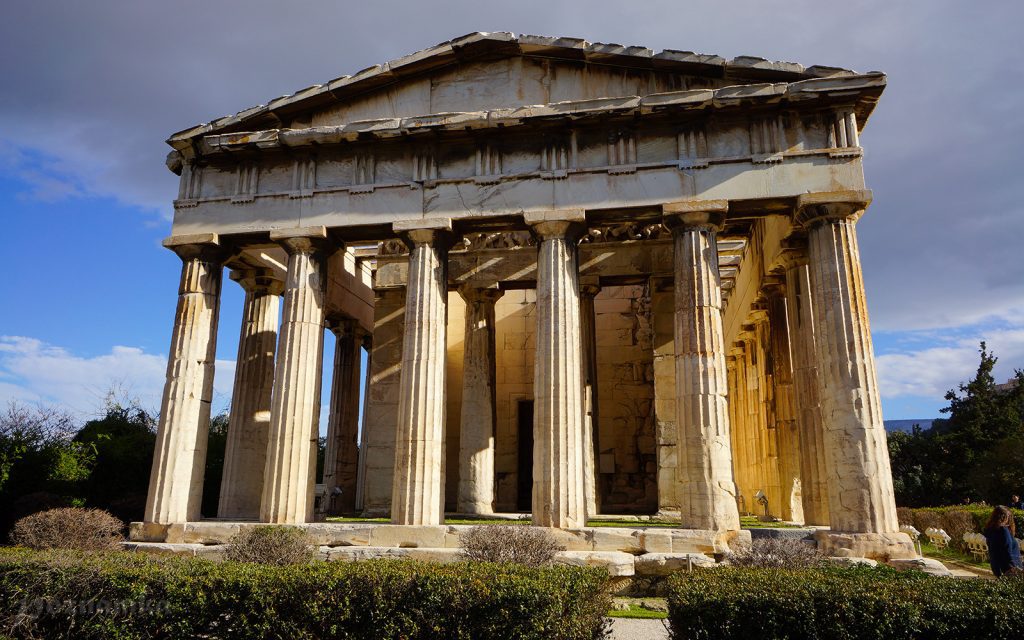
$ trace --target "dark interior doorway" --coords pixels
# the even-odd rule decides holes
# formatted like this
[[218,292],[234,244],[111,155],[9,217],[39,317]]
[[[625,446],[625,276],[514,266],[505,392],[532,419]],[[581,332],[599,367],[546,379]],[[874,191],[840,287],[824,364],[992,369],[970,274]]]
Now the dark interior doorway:
[[534,438],[533,433],[534,400],[520,400],[517,404],[518,452],[517,475],[517,511],[532,512],[533,460]]

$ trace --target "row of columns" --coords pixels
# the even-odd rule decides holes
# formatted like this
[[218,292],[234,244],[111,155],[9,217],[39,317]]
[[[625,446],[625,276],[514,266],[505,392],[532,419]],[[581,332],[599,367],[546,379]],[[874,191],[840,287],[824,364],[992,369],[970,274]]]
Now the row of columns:
[[[827,517],[836,531],[895,532],[895,506],[878,398],[854,224],[866,203],[861,194],[802,197],[796,220],[808,230],[809,252],[805,265],[795,261],[786,271],[785,297],[777,295],[765,314],[796,332],[777,336],[771,350],[792,352],[791,360],[772,364],[776,382],[775,423],[783,428],[785,442],[821,442],[825,460],[784,456],[778,481],[791,496],[799,479],[816,498],[800,502],[808,520]],[[728,209],[728,201],[695,201],[665,205],[665,222],[674,234],[675,355],[681,525],[693,529],[732,531],[739,528],[716,238]],[[585,497],[593,495],[593,353],[583,349],[585,325],[575,245],[585,223],[581,209],[524,215],[538,238],[533,517],[535,525],[569,528],[582,526],[597,507]],[[261,321],[270,314],[271,287],[253,285],[251,316],[240,340],[240,357],[254,364],[244,374],[260,381],[235,395],[258,409],[237,419],[240,433],[254,429],[270,404],[259,518],[267,522],[304,522],[312,516],[324,316],[326,231],[321,228],[272,235],[289,253],[284,310],[271,392],[267,389],[268,329]],[[443,519],[447,254],[452,238],[450,219],[394,224],[410,248],[391,510],[393,523],[438,525]],[[184,264],[146,519],[151,522],[181,522],[198,518],[210,401],[222,254],[215,238],[171,241]],[[494,375],[493,323],[498,291],[466,290],[466,358],[460,447],[459,511],[485,513],[493,502]],[[251,489],[234,495],[226,488],[224,516],[255,504]],[[239,445],[230,454],[232,467],[244,466],[258,455]],[[334,392],[354,398],[351,379],[338,379]],[[348,437],[338,427],[332,440],[340,448]],[[784,446],[788,451],[813,451],[812,446]]]
[[[287,277],[283,284],[264,269],[239,269],[231,275],[246,291],[217,516],[229,519],[259,519],[264,522],[289,523],[312,521],[319,426],[327,259],[333,248],[323,227],[271,233],[271,238],[288,253]],[[164,243],[181,257],[183,267],[145,517],[146,522],[171,523],[199,520],[210,414],[221,279],[224,260],[230,255],[214,234],[175,237]],[[358,411],[359,355],[358,329],[351,323],[331,323],[337,336],[329,440],[339,463],[325,474],[328,485],[342,487],[342,495],[350,501],[355,493],[354,463]]]

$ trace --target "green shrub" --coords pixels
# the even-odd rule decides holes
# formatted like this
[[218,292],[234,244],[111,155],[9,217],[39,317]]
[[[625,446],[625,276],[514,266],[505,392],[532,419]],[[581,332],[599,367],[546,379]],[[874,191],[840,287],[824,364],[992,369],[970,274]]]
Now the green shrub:
[[20,519],[16,522],[11,534],[11,541],[15,544],[34,549],[66,549],[99,550],[116,548],[122,537],[124,523],[103,510],[68,507],[38,512]]
[[231,561],[278,565],[301,564],[310,562],[314,556],[313,539],[308,533],[296,527],[282,526],[261,526],[245,528],[230,538],[225,551],[225,558]]
[[157,558],[131,553],[90,554],[2,549],[0,553],[0,637],[90,639],[182,638],[259,639],[454,638],[591,639],[602,635],[608,603],[605,593],[608,576],[603,568],[557,567],[533,569],[511,564],[457,563],[442,565],[393,560],[354,562],[315,562],[304,565],[273,566],[227,562],[217,563],[197,558]]
[[918,572],[900,572],[889,568],[833,567],[804,570],[720,568],[673,575],[669,582],[669,616],[673,637],[734,639],[765,638],[860,640],[918,639],[1013,638],[1024,637],[1024,616],[1020,615],[1019,604],[1024,596],[1024,580],[962,580],[932,577]]

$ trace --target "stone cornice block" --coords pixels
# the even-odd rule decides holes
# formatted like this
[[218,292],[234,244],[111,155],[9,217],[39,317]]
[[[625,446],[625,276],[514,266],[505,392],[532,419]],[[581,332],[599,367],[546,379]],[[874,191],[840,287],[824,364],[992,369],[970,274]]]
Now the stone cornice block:
[[661,93],[644,96],[640,100],[641,109],[648,112],[668,107],[698,108],[711,105],[715,97],[715,91],[711,89],[699,89],[693,90]]

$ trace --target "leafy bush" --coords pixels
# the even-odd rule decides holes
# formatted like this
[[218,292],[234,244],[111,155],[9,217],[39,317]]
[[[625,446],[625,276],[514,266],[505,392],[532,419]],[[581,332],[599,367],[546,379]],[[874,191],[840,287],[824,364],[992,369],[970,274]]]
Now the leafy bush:
[[315,562],[305,565],[273,566],[209,561],[198,558],[158,558],[131,553],[90,554],[0,549],[0,637],[17,639],[40,638],[92,639],[191,638],[243,639],[284,638],[299,640],[328,638],[479,639],[542,639],[587,640],[601,636],[608,604],[605,592],[608,575],[602,568],[554,567],[535,569],[510,564],[456,563],[443,565],[394,560],[353,562]]
[[310,563],[314,556],[313,538],[304,531],[296,527],[280,526],[262,526],[245,528],[229,540],[225,553],[226,560],[283,566],[283,565]]
[[1024,580],[960,580],[934,577],[916,572],[900,572],[889,568],[833,567],[810,570],[764,570],[727,567],[673,575],[669,582],[669,618],[674,638],[719,638],[724,640],[752,638],[903,639],[1024,638],[1024,616],[1020,616],[1019,605],[1024,594]]
[[65,549],[100,550],[116,548],[122,537],[124,523],[106,512],[98,509],[87,509],[70,507],[53,509],[36,513],[22,518],[16,522],[11,535],[12,543],[34,549]]
[[516,563],[532,567],[548,566],[552,563],[557,552],[565,550],[547,529],[528,526],[515,526],[487,525],[473,527],[460,534],[460,542],[463,556],[474,561],[501,563]]
[[776,538],[760,538],[754,540],[748,545],[743,545],[727,555],[726,561],[730,566],[745,567],[781,568],[792,569],[818,567],[824,565],[828,561],[825,555],[813,544],[809,544],[799,540]]

